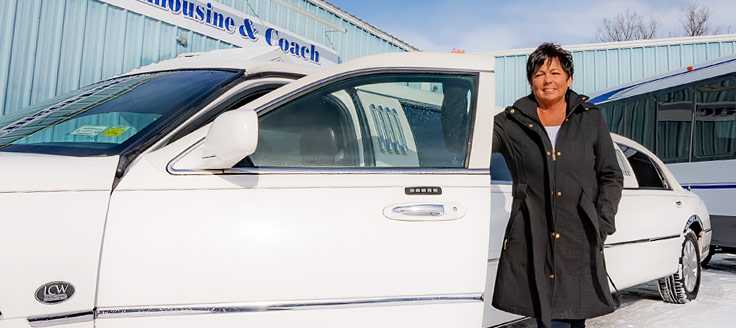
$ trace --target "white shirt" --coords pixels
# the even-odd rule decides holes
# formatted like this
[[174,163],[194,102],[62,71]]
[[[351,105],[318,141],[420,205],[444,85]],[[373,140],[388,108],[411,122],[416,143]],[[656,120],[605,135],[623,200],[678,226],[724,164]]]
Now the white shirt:
[[558,132],[559,132],[560,126],[545,126],[545,129],[552,145],[554,146],[552,147],[556,147],[556,140]]

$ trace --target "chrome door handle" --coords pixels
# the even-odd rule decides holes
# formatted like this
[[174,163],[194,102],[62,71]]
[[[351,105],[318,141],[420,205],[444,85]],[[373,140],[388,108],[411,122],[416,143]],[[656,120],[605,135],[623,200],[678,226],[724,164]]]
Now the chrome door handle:
[[444,205],[426,204],[421,205],[398,206],[393,208],[392,211],[393,213],[400,214],[408,216],[430,216],[435,217],[444,215]]
[[682,201],[674,201],[673,205],[679,208],[680,207],[682,206]]

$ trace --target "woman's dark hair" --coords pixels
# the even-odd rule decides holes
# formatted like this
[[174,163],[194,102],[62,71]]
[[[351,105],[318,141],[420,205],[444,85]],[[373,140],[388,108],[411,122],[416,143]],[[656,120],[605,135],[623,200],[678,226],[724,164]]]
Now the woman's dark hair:
[[535,51],[530,54],[526,66],[528,82],[531,84],[533,74],[548,60],[558,59],[561,66],[565,73],[567,73],[569,77],[573,77],[574,70],[573,59],[571,53],[552,43],[542,43]]

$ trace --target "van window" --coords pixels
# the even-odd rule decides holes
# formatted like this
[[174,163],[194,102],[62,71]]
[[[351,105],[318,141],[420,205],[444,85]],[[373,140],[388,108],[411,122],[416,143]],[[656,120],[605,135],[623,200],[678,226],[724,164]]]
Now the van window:
[[695,128],[693,161],[728,159],[736,158],[736,79],[730,78],[713,82],[696,88],[697,100],[695,110]]
[[666,163],[689,162],[692,113],[692,88],[682,88],[670,90],[659,95],[657,101],[657,154],[662,161]]

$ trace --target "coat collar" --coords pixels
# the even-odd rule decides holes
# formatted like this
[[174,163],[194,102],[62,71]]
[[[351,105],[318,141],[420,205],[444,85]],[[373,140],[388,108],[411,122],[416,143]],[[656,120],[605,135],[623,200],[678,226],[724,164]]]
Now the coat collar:
[[[542,124],[538,116],[537,111],[538,104],[533,94],[530,93],[528,96],[520,98],[514,103],[512,107],[517,109],[526,116],[539,124]],[[569,88],[565,97],[567,104],[566,117],[568,117],[586,101],[590,98],[576,93]]]

